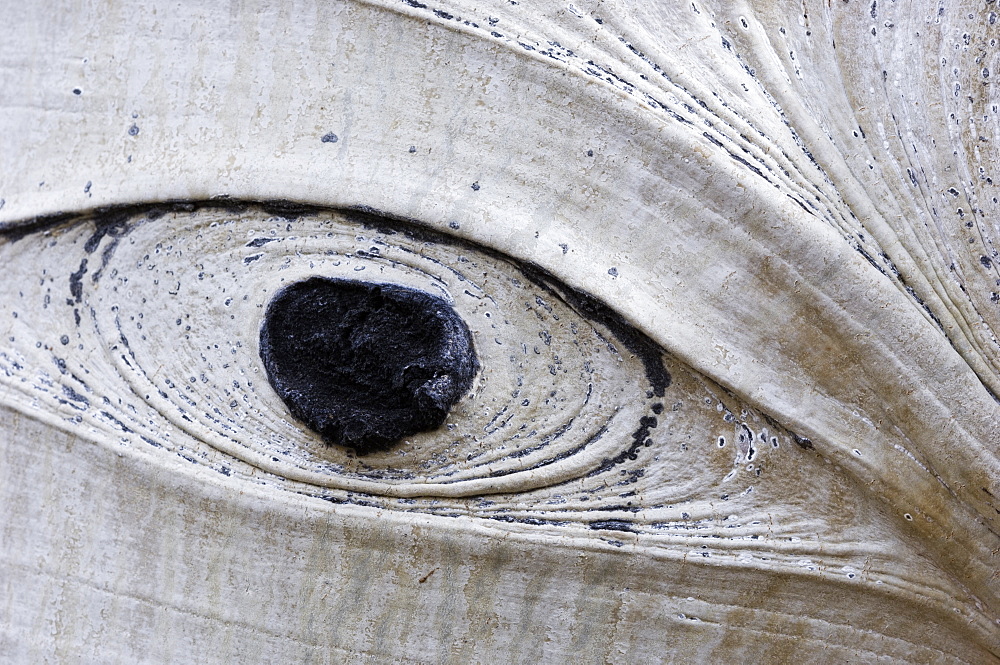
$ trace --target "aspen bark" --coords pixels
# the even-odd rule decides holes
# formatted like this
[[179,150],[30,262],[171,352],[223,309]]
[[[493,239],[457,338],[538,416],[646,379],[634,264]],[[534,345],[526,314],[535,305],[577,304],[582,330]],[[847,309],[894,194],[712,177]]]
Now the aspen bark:
[[[48,0],[6,7],[0,59],[0,649],[11,662],[917,662],[995,662],[1000,656],[1000,342],[998,174],[997,13],[994,3],[720,2],[367,2],[229,3]],[[329,362],[301,368],[311,379],[278,390],[261,341],[276,294],[318,278],[375,293],[408,293],[462,334],[409,343],[432,375],[411,378],[418,361],[394,355],[393,386],[348,419],[317,411],[316,385],[347,377]],[[394,401],[404,389],[436,407],[432,425],[378,429],[405,416]],[[396,337],[338,357],[360,378]],[[378,444],[367,449],[342,431],[364,421]],[[381,306],[351,310],[360,320],[389,316]],[[373,331],[410,325],[394,313]]]

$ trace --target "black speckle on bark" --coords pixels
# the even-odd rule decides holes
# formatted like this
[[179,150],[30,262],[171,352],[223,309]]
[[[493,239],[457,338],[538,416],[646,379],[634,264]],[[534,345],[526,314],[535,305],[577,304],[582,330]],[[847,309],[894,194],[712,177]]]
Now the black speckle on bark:
[[80,303],[82,299],[82,290],[83,292],[82,281],[83,275],[87,273],[87,268],[88,262],[86,258],[82,259],[78,270],[70,275],[69,282],[71,295],[75,303]]
[[589,528],[593,530],[610,530],[626,532],[635,532],[635,527],[630,521],[611,519],[613,520],[594,521],[589,524]]
[[810,439],[792,433],[793,440],[799,447],[805,450],[810,450],[814,449],[814,446]]
[[337,143],[339,139],[337,135],[331,132],[329,132],[322,137],[321,140],[324,143]]
[[294,416],[321,435],[327,443],[353,448],[360,455],[389,448],[404,437],[438,428],[446,419],[449,409],[470,389],[479,366],[470,331],[459,315],[441,298],[404,286],[314,277],[283,288],[269,304],[260,336],[260,354],[271,385]]

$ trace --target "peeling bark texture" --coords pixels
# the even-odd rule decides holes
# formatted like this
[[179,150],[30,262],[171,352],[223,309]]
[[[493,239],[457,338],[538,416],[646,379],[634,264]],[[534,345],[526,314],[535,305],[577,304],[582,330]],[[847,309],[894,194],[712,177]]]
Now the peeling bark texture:
[[[15,662],[435,662],[1000,662],[1000,195],[997,190],[1000,46],[997,3],[816,1],[560,2],[370,0],[366,2],[234,3],[42,0],[5,6],[0,51],[0,655]],[[274,312],[283,295],[314,284],[349,284],[366,304],[323,310],[330,325]],[[275,348],[291,339],[300,345],[295,382],[275,378]],[[374,289],[420,306],[392,311]]]

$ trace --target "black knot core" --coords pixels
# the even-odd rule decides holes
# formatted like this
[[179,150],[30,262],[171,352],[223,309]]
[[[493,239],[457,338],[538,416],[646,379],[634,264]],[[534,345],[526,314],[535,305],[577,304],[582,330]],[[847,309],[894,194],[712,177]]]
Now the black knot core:
[[260,336],[260,354],[270,383],[294,416],[321,435],[327,443],[348,446],[360,454],[386,449],[405,437],[441,426],[453,404],[469,390],[479,366],[468,326],[447,302],[431,294],[403,286],[315,277],[288,286],[279,291],[267,308]]

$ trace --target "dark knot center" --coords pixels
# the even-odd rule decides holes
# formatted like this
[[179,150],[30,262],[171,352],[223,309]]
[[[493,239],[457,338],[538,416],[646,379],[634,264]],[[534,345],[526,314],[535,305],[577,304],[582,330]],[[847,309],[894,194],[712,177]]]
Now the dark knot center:
[[278,292],[267,308],[260,335],[260,353],[270,384],[295,416],[332,444],[347,446],[362,454],[386,449],[407,436],[437,428],[444,422],[451,407],[469,390],[479,367],[470,331],[463,320],[446,301],[434,295],[404,286],[315,277],[289,285]]

